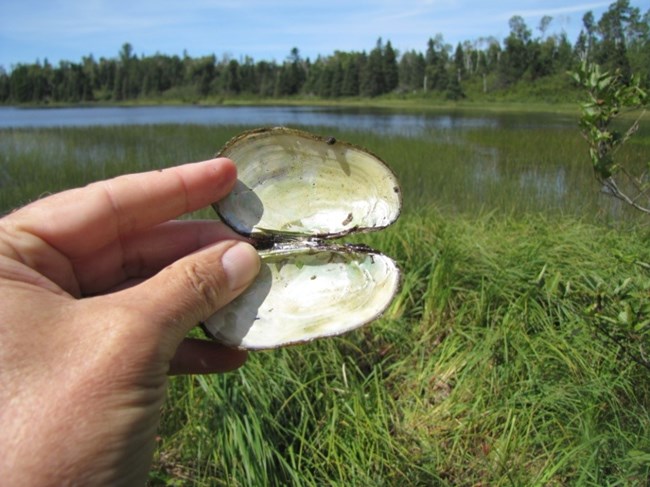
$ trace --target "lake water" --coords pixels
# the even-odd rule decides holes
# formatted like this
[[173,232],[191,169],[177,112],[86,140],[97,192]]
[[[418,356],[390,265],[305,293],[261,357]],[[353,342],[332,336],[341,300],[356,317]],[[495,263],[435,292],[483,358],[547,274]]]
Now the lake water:
[[431,130],[442,130],[487,128],[532,129],[546,127],[575,127],[575,119],[553,115],[527,114],[487,114],[483,112],[475,115],[469,112],[454,111],[417,113],[400,113],[390,110],[283,106],[209,107],[187,106],[150,106],[142,107],[32,108],[0,107],[0,128],[28,128],[123,125],[193,124],[208,125],[287,126],[317,126],[405,135],[418,135]]

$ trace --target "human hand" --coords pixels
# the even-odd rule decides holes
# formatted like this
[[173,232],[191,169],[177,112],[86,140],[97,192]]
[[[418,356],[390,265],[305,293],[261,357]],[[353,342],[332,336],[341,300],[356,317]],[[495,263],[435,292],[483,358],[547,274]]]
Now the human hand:
[[259,259],[254,249],[221,223],[206,221],[168,221],[225,197],[236,181],[236,168],[225,158],[152,172],[125,176],[60,193],[31,204],[0,219],[0,452],[0,477],[5,485],[106,485],[144,483],[152,457],[160,406],[164,399],[168,373],[205,373],[232,370],[245,362],[246,353],[229,349],[212,342],[184,338],[190,329],[246,289],[259,270]]

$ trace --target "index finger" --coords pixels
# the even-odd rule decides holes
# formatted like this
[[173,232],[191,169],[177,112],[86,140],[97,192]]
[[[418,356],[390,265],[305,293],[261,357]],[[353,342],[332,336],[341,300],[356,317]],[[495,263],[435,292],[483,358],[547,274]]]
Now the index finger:
[[156,171],[127,175],[91,184],[83,188],[69,190],[49,197],[31,204],[11,215],[20,229],[38,236],[70,258],[86,255],[134,232],[145,229],[208,205],[222,198],[230,192],[236,180],[236,167],[229,159],[220,158],[196,163],[192,163]]

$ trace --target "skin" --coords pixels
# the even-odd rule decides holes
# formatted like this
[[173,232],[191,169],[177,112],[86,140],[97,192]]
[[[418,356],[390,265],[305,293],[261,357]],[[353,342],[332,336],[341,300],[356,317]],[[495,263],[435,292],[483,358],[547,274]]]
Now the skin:
[[0,476],[4,485],[144,485],[152,458],[160,407],[165,398],[168,374],[225,372],[243,365],[247,353],[229,349],[216,343],[186,338],[188,331],[243,291],[259,271],[259,257],[253,248],[221,223],[210,221],[173,221],[179,216],[219,200],[230,191],[236,180],[236,167],[228,159],[217,159],[153,172],[123,176],[41,199],[0,219],[0,452]]

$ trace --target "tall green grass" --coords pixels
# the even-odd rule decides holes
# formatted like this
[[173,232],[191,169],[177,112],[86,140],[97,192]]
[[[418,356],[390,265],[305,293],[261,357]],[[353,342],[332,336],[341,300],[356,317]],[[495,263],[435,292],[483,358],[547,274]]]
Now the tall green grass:
[[[649,270],[628,260],[611,257],[612,248],[639,262],[650,262],[649,236],[627,233],[573,221],[531,217],[523,221],[489,215],[476,218],[448,219],[436,211],[407,216],[390,232],[365,239],[398,259],[406,275],[401,293],[384,317],[370,326],[340,338],[277,351],[253,354],[245,368],[224,376],[175,378],[171,401],[166,404],[157,467],[160,480],[180,479],[174,468],[182,468],[190,484],[207,485],[644,485],[650,474],[649,371],[632,361],[625,351],[599,334],[588,309],[600,299],[599,281],[618,283],[628,279],[647,294],[650,287]],[[619,313],[611,302],[602,312]]]
[[[376,152],[396,171],[404,187],[405,212],[433,206],[451,214],[477,214],[496,210],[508,214],[523,215],[527,213],[563,214],[593,221],[619,222],[624,221],[642,222],[643,218],[600,192],[590,170],[585,145],[578,132],[565,127],[537,129],[501,126],[469,130],[437,130],[415,137],[386,136],[360,132],[341,132],[330,128],[313,130],[352,141]],[[246,127],[164,126],[96,127],[69,129],[1,130],[0,138],[0,211],[6,211],[40,195],[122,173],[152,169],[210,157],[230,138]],[[647,165],[650,134],[640,134],[618,156],[628,164]]]
[[[161,425],[150,485],[594,485],[646,485],[650,475],[650,378],[637,359],[645,355],[644,320],[650,319],[650,233],[644,220],[611,203],[594,188],[579,135],[563,130],[532,131],[482,128],[468,132],[436,132],[420,138],[382,137],[360,132],[326,132],[366,146],[389,162],[402,181],[405,204],[404,214],[392,228],[356,238],[396,258],[404,272],[403,285],[392,306],[379,321],[345,336],[280,350],[252,354],[245,368],[223,375],[173,378]],[[7,211],[43,194],[109,176],[207,158],[242,127],[223,128],[164,126],[1,131],[0,136],[0,210]],[[634,161],[647,157],[647,135],[622,154]],[[209,210],[193,216],[210,217]]]

